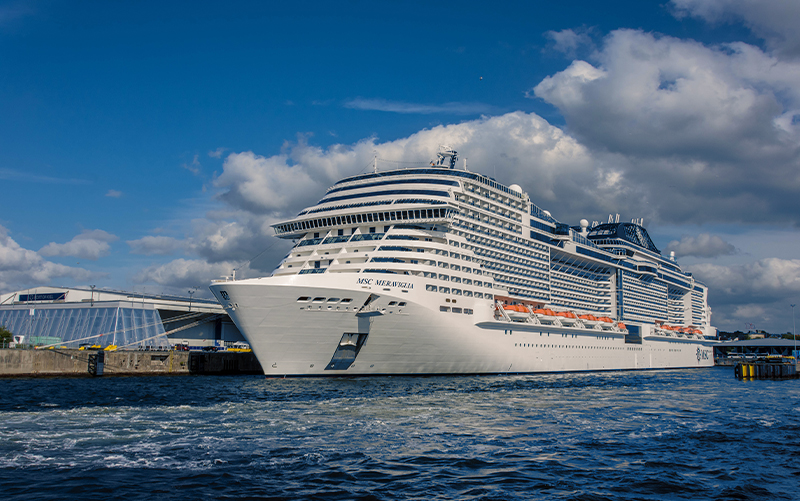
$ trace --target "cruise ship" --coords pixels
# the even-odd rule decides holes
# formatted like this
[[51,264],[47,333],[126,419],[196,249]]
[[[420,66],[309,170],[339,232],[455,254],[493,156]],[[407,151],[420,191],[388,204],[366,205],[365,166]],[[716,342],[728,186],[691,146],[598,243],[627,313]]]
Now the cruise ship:
[[318,202],[289,220],[272,225],[277,237],[294,241],[294,246],[269,277],[216,281],[209,287],[250,344],[268,377],[467,374],[502,374],[707,367],[712,365],[715,329],[711,326],[707,287],[682,270],[672,256],[664,258],[639,220],[620,222],[617,214],[604,223],[582,220],[575,227],[561,222],[532,202],[519,185],[506,185],[460,166],[454,149],[442,146],[435,161],[416,167],[372,172],[345,178],[333,185]]

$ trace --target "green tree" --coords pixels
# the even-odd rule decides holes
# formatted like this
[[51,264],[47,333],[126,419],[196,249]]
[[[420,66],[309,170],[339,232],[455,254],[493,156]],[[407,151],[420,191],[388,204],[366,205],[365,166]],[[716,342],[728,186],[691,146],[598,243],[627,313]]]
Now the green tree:
[[13,336],[11,332],[4,326],[0,326],[0,344],[7,344],[13,341]]

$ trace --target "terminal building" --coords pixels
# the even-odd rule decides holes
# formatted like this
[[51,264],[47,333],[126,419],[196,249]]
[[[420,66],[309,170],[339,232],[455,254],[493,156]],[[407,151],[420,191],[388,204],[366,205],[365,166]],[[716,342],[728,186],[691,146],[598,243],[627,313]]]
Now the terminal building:
[[76,348],[97,345],[102,347],[115,346],[119,349],[168,349],[176,345],[195,347],[220,347],[245,342],[243,337],[219,303],[215,300],[92,289],[52,287],[40,287],[0,295],[0,325],[11,331],[16,341],[23,345]]

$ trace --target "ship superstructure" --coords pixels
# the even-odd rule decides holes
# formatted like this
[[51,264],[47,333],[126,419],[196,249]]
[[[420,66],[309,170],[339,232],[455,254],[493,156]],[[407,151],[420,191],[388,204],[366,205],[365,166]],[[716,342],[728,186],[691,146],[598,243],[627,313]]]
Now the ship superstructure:
[[[346,178],[333,185],[318,203],[300,212],[295,218],[273,225],[277,236],[296,243],[270,277],[214,283],[211,288],[250,343],[268,375],[312,375],[430,373],[494,373],[694,366],[710,364],[709,338],[713,337],[706,287],[681,270],[673,258],[663,258],[640,221],[599,223],[568,226],[534,204],[518,185],[507,186],[478,173],[457,169],[457,152],[445,147],[430,166],[368,173]],[[564,343],[522,342],[546,335],[572,340]],[[622,344],[615,350],[598,352],[606,339]],[[432,349],[427,353],[419,351],[419,343]],[[501,343],[491,337],[502,331]]]

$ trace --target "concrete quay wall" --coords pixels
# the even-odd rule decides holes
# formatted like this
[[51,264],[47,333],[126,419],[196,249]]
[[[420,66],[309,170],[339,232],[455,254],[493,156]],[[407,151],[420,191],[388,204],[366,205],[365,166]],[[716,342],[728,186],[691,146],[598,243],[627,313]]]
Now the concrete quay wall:
[[[178,375],[201,374],[264,374],[253,353],[221,352],[153,351],[134,351],[112,351],[104,352],[103,376],[124,375]],[[19,376],[89,376],[89,356],[97,353],[97,350],[55,349],[34,350],[30,349],[0,349],[0,377]]]

